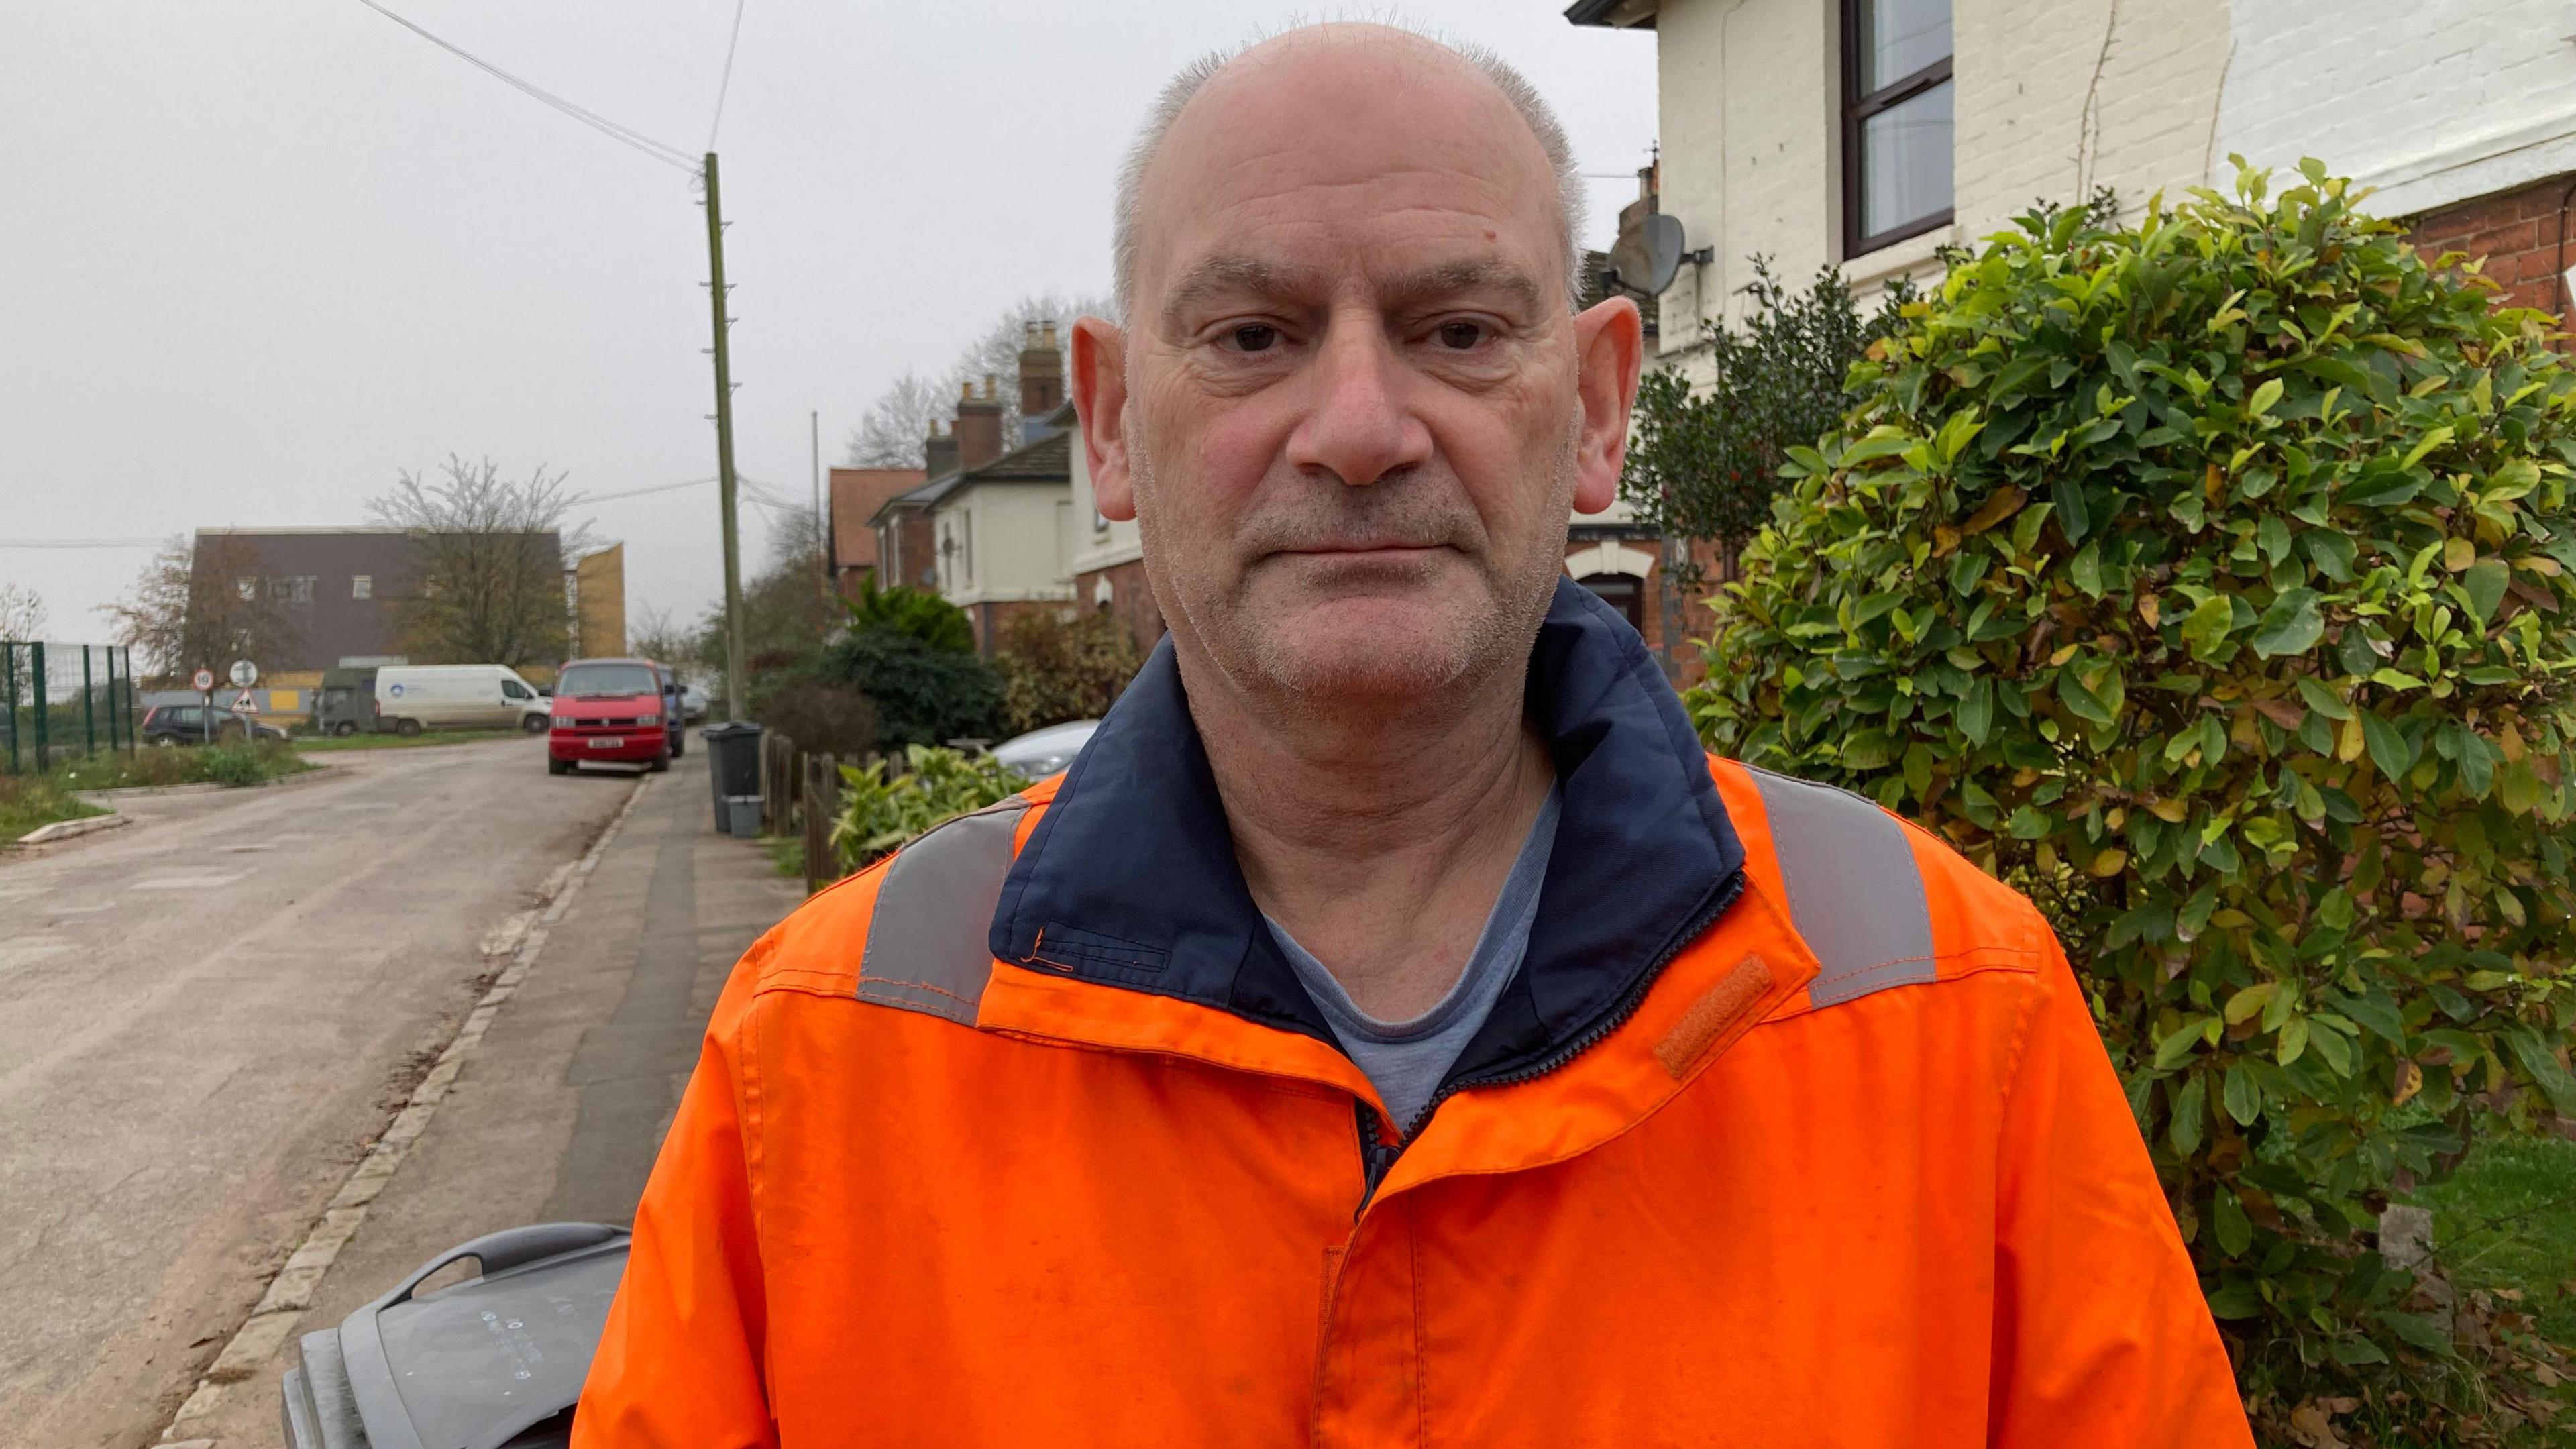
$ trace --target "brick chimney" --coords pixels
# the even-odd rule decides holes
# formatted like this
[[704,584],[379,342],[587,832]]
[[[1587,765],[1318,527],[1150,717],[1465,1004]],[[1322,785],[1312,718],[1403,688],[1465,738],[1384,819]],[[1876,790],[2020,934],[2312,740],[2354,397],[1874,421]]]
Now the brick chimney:
[[1057,339],[1055,322],[1048,320],[1041,324],[1033,323],[1024,327],[1024,345],[1018,357],[1021,418],[1034,422],[1059,406],[1064,400],[1064,363]]
[[980,395],[972,383],[962,383],[953,435],[957,454],[957,465],[961,471],[977,468],[998,458],[1002,453],[1001,408],[996,391],[996,377],[986,373]]
[[924,443],[926,478],[938,478],[957,471],[959,451],[956,436],[943,428],[939,420],[933,419],[930,425],[931,431]]

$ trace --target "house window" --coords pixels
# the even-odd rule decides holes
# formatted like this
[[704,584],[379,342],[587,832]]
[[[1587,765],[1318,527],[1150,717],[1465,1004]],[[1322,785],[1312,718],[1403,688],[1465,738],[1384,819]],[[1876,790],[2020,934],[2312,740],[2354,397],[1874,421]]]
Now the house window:
[[236,580],[236,591],[240,599],[245,602],[254,602],[259,596],[259,580],[254,577],[243,577]]
[[295,605],[310,605],[313,595],[314,576],[279,576],[268,579],[269,595],[273,602]]
[[1851,257],[1949,223],[1953,215],[1953,109],[1951,0],[1842,0],[1844,253]]
[[364,574],[352,575],[352,598],[358,600],[368,600],[372,598],[372,576]]

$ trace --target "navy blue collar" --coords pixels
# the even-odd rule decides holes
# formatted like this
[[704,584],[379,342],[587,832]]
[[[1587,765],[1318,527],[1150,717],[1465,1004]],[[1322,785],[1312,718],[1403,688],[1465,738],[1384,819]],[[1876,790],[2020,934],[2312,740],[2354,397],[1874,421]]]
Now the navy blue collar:
[[[1622,1022],[1661,968],[1720,913],[1739,887],[1744,856],[1684,710],[1632,627],[1588,590],[1561,578],[1531,653],[1525,707],[1552,752],[1563,808],[1524,964],[1451,1074],[1451,1083],[1493,1081],[1554,1066]],[[990,930],[996,958],[1195,1002],[1332,1043],[1335,1038],[1279,950],[1244,882],[1169,639],[1163,640],[1078,757],[1006,880]]]

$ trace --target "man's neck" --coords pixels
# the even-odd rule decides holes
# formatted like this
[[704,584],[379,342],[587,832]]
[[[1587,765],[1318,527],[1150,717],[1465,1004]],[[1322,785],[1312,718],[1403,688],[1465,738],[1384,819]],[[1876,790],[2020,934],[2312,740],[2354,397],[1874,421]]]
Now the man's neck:
[[1522,715],[1523,680],[1517,671],[1435,704],[1327,720],[1313,712],[1263,709],[1182,659],[1184,679],[1247,884],[1262,910],[1327,966],[1362,1010],[1383,1020],[1407,1020],[1437,1004],[1459,977],[1554,780],[1549,755]]

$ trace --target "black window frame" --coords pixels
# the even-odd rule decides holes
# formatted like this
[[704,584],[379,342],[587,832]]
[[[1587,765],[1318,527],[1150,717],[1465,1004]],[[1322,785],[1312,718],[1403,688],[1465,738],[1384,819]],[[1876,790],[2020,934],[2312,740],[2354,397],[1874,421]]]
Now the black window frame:
[[1843,257],[1848,260],[1951,224],[1955,218],[1955,170],[1952,205],[1876,235],[1861,233],[1863,206],[1863,130],[1865,121],[1952,79],[1955,43],[1951,54],[1873,92],[1863,93],[1863,60],[1860,43],[1866,0],[1839,0],[1842,107],[1841,145]]

